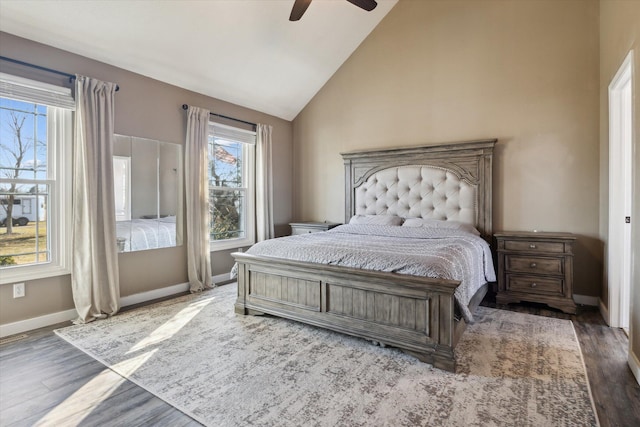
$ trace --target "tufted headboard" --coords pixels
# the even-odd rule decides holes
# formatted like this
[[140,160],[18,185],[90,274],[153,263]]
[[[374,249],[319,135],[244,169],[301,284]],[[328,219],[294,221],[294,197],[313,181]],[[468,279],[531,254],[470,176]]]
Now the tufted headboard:
[[492,165],[493,149],[497,139],[424,146],[343,153],[345,167],[346,201],[345,221],[349,220],[354,214],[394,215],[406,218],[428,218],[459,221],[471,224],[486,238],[490,239],[492,232]]

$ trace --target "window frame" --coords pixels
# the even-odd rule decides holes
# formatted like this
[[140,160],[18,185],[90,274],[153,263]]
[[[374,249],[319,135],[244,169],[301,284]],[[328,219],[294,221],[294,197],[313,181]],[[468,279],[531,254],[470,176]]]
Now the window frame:
[[[234,188],[229,190],[236,190],[241,189],[245,191],[244,206],[245,236],[241,238],[234,238],[222,240],[210,240],[210,252],[242,248],[255,244],[255,189],[256,185],[255,176],[255,148],[257,144],[238,140],[232,138],[218,137],[221,139],[237,143],[242,145],[243,157],[242,173],[243,177],[243,186],[239,188]],[[246,132],[255,136],[255,132],[245,131],[242,129],[211,122],[210,127],[209,137],[217,138],[215,132],[210,131],[215,127],[223,126],[237,131]],[[209,171],[206,178],[211,178]],[[211,198],[208,202],[211,203]]]
[[[9,266],[5,266],[0,269],[0,285],[24,281],[40,279],[71,274],[71,246],[72,216],[71,200],[72,158],[73,110],[43,104],[39,104],[47,107],[47,176],[45,180],[38,180],[38,184],[49,184],[49,204],[47,208],[47,237],[49,245],[50,255],[49,260],[40,263]],[[0,94],[0,97],[38,104],[32,100],[26,100]],[[12,181],[3,177],[3,182]],[[43,88],[49,85],[41,84]]]

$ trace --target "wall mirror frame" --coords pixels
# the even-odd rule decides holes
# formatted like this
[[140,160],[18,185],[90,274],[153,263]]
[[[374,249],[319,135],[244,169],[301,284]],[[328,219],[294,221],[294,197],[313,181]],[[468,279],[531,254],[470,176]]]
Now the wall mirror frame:
[[116,239],[119,252],[130,252],[151,249],[181,246],[183,241],[182,219],[183,183],[183,145],[173,143],[138,137],[115,134],[113,162],[114,176],[114,191],[116,215]]

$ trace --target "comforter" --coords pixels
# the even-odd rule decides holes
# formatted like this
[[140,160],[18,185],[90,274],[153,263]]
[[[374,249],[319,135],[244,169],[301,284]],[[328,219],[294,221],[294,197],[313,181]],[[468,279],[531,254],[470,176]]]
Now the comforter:
[[461,282],[455,292],[455,298],[466,322],[473,322],[473,316],[468,307],[469,302],[478,289],[488,282],[492,282],[496,280],[490,247],[484,239],[471,233],[457,230],[433,228],[369,225],[342,225],[329,231],[284,237],[260,242],[250,248],[247,253],[255,255],[288,259],[299,261],[419,276],[456,280]]

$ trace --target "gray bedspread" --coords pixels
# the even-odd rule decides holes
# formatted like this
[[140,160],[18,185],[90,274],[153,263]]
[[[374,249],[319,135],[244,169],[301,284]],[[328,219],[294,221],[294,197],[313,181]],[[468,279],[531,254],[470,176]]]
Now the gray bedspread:
[[487,282],[494,282],[496,278],[490,248],[486,241],[479,237],[469,233],[448,229],[369,225],[343,225],[326,232],[291,236],[263,241],[251,247],[246,253],[256,255],[288,259],[307,262],[356,268],[435,278],[441,278],[462,281],[455,292],[455,297],[466,321],[473,322],[473,316],[467,307],[471,299],[478,289]]

